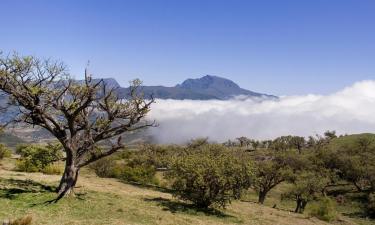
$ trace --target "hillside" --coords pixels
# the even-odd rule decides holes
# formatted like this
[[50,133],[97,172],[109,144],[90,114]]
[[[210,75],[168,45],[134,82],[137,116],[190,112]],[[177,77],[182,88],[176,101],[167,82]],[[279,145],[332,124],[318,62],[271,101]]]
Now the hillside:
[[[15,172],[10,170],[13,166],[13,161],[1,161],[0,172],[0,204],[2,208],[0,212],[0,220],[18,218],[27,215],[31,215],[33,219],[33,224],[77,224],[99,224],[158,224],[162,225],[173,224],[198,224],[202,225],[239,224],[250,225],[254,224],[267,225],[286,225],[290,224],[307,225],[326,225],[327,223],[314,218],[309,218],[305,215],[292,213],[285,208],[275,209],[269,206],[279,197],[277,191],[273,192],[265,206],[261,206],[251,200],[235,201],[226,210],[210,211],[200,211],[174,199],[171,194],[162,189],[126,184],[114,179],[97,177],[87,170],[83,170],[78,185],[77,198],[64,199],[56,204],[47,204],[46,201],[51,200],[55,195],[52,191],[61,177],[57,175],[46,175],[39,173],[31,173]],[[335,224],[351,225],[355,223],[345,217]]]

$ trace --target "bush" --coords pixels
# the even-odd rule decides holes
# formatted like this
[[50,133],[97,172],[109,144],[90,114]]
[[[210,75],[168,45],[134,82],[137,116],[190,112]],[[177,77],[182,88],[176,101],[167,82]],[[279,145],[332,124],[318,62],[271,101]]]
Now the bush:
[[4,144],[0,144],[0,159],[6,158],[11,156],[11,152]]
[[16,153],[20,154],[21,156],[19,160],[16,165],[17,170],[27,172],[41,172],[49,165],[62,159],[63,158],[63,154],[60,144],[55,144],[39,145],[33,144],[35,145],[21,145],[16,147]]
[[134,167],[126,166],[122,167],[122,169],[120,175],[120,179],[121,179],[128,182],[133,182],[143,184],[153,184],[158,185],[158,181],[155,176],[156,172],[156,171],[153,167],[149,166],[141,165],[137,165],[139,166],[132,166]]
[[325,221],[330,222],[336,219],[337,217],[337,212],[335,208],[335,203],[330,198],[326,197],[324,198],[323,198],[318,202],[311,205],[309,215],[312,216],[317,217],[317,218]]
[[41,172],[45,174],[54,175],[59,175],[63,173],[63,167],[61,165],[57,164],[51,164],[47,165],[47,166],[43,168]]
[[172,182],[172,187],[175,191],[175,196],[183,200],[188,200],[194,203],[198,208],[207,208],[212,205],[216,205],[220,207],[224,207],[234,198],[239,198],[243,189],[247,189],[250,185],[252,174],[251,168],[247,160],[226,149],[225,146],[213,144],[203,144],[198,146],[194,146],[194,151],[186,151],[176,158],[167,174],[167,178]]
[[99,177],[114,178],[120,179],[127,182],[133,182],[141,184],[159,184],[155,176],[156,172],[154,167],[146,164],[142,164],[142,161],[131,159],[128,158],[131,156],[127,156],[127,159],[117,159],[117,156],[111,156],[99,160],[96,162],[90,165],[90,168],[94,170]]
[[19,159],[16,163],[16,169],[17,171],[28,172],[38,172],[39,170],[39,168],[35,165],[33,164],[31,160],[23,159]]
[[114,178],[118,177],[120,173],[120,169],[115,167],[118,167],[114,157],[115,156],[110,156],[101,159],[89,165],[90,168],[93,169],[97,176],[107,178]]

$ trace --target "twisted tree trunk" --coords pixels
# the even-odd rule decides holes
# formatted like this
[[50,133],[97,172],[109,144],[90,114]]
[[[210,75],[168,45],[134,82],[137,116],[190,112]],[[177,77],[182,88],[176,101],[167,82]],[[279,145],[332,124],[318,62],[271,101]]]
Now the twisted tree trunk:
[[75,160],[73,159],[73,155],[71,150],[70,149],[66,151],[67,153],[64,172],[59,185],[56,191],[58,194],[58,196],[56,200],[57,201],[65,196],[74,195],[74,194],[73,190],[77,182],[80,168],[79,166],[75,164]]

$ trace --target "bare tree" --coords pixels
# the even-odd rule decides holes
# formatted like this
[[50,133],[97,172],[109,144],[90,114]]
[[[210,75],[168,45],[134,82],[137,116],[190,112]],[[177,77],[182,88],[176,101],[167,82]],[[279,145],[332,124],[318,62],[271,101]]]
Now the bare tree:
[[72,193],[77,181],[79,172],[81,168],[97,160],[112,154],[125,147],[121,139],[122,134],[154,125],[154,122],[150,123],[143,119],[149,111],[154,99],[145,100],[139,89],[141,84],[139,80],[132,81],[129,97],[123,100],[118,97],[114,88],[108,88],[104,80],[93,81],[90,75],[85,70],[85,80],[82,82],[71,79],[64,64],[48,60],[41,60],[31,56],[23,57],[15,54],[8,56],[0,55],[0,90],[7,95],[10,105],[17,107],[19,112],[13,121],[41,127],[49,131],[61,144],[66,154],[65,169],[57,190],[58,194],[57,200]]

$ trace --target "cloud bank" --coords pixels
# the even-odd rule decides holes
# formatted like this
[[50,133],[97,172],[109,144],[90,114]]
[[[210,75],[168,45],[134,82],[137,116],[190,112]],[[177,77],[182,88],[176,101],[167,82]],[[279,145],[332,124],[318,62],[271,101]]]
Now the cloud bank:
[[329,95],[284,96],[277,100],[269,100],[261,101],[254,99],[247,99],[235,98],[227,101],[213,100],[200,101],[196,100],[165,100],[157,99],[148,118],[156,120],[159,126],[149,130],[159,143],[182,143],[197,137],[207,137],[211,140],[220,142],[242,136],[258,139],[268,139],[283,135],[297,135],[304,136],[320,134],[327,130],[336,130],[338,134],[351,133],[375,132],[375,81],[362,81],[333,94]]

